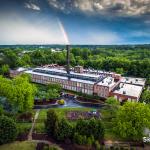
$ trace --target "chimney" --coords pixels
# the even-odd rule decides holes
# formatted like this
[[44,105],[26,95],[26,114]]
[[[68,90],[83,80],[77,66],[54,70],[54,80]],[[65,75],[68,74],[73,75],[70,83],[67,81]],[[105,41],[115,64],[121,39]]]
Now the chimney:
[[68,45],[66,45],[67,55],[67,56],[66,60],[67,58],[66,62],[67,60],[67,65],[66,70],[69,75],[70,73],[70,46]]

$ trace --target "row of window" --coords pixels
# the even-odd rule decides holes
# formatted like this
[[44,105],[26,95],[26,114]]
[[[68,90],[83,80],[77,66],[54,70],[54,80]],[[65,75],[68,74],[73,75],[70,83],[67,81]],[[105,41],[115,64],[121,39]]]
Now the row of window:
[[79,87],[85,88],[93,90],[93,85],[84,83],[81,83],[73,81],[65,80],[56,78],[48,77],[41,76],[37,75],[32,75],[32,78],[36,80],[43,80],[44,83],[44,81],[49,82],[55,82],[61,84],[63,84],[64,86],[64,84],[76,87],[76,86]]
[[[78,92],[80,92],[91,95],[93,94],[93,90],[85,89],[81,87],[77,87],[71,86],[65,84],[61,84],[64,89],[70,90]],[[49,82],[48,82],[45,80],[32,79],[33,82],[44,84],[51,83]],[[57,82],[52,82],[55,83]]]

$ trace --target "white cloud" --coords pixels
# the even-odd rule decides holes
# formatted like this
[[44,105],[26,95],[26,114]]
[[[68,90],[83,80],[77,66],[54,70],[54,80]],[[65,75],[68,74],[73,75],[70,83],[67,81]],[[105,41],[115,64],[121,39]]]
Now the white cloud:
[[148,37],[149,39],[150,35],[150,30],[148,31],[133,31],[129,34],[133,37]]
[[32,9],[33,10],[40,11],[40,7],[35,4],[31,3],[25,3],[25,8]]
[[117,34],[110,31],[111,32],[105,31],[101,31],[97,33],[89,33],[89,38],[92,42],[94,44],[108,45],[121,43],[123,41],[121,39]]
[[27,20],[23,19],[17,15],[13,14],[12,14],[8,17],[6,17],[0,16],[0,21],[1,19],[0,26],[0,44],[65,44],[66,42],[64,38],[63,34],[58,24],[56,19],[48,18],[42,18],[35,22],[36,21],[31,22]]

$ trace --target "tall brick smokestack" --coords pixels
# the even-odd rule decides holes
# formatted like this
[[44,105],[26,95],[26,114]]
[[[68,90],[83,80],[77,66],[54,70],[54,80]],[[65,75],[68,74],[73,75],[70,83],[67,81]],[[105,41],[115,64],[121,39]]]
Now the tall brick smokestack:
[[67,65],[66,70],[69,75],[70,73],[70,46],[68,45],[66,45],[67,55],[67,56],[66,60],[67,58],[66,62],[67,60]]

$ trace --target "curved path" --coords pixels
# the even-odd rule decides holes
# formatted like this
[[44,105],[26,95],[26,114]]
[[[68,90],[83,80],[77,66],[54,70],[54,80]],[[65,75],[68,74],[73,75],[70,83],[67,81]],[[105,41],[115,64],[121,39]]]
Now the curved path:
[[36,110],[36,111],[33,122],[32,121],[32,126],[29,133],[28,138],[29,141],[33,140],[32,139],[32,135],[35,124],[37,119],[39,115],[40,109]]

